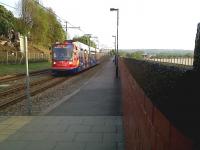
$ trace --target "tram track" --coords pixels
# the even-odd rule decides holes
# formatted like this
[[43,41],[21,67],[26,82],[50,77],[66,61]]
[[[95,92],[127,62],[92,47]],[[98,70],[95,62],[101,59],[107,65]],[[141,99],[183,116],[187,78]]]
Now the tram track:
[[[6,90],[7,91],[0,92],[0,98],[3,96],[9,95],[18,91],[23,90],[26,88],[25,84],[20,84],[18,85],[17,86],[17,87]],[[42,82],[46,82],[51,80],[53,77],[49,77],[49,78],[44,79],[32,82],[31,83],[30,85],[31,87],[42,83]]]
[[[32,73],[30,73],[30,76],[32,76],[30,84],[30,95],[33,101],[32,100],[33,104],[36,108],[45,107],[46,109],[46,102],[48,103],[52,103],[52,101],[55,101],[53,97],[55,95],[53,95],[49,99],[49,95],[51,95],[52,94],[48,94],[48,99],[43,101],[39,101],[35,99],[38,94],[39,98],[41,93],[43,98],[44,95],[42,94],[46,91],[56,88],[56,86],[60,87],[59,83],[60,84],[68,80],[70,84],[75,81],[82,80],[80,74],[83,74],[84,77],[87,78],[87,73],[84,73],[88,70],[96,66],[92,67],[87,69],[78,73],[78,74],[72,76],[58,77],[54,77],[50,74],[50,70],[39,71]],[[0,79],[0,83],[8,84],[12,83],[11,84],[8,88],[3,89],[5,90],[0,91],[0,111],[1,113],[5,113],[7,114],[8,112],[17,113],[19,112],[20,114],[24,112],[25,108],[24,108],[26,101],[26,91],[25,93],[26,87],[24,82],[25,77],[25,73],[24,75],[19,75],[16,77],[8,78],[4,79]],[[14,81],[16,82],[13,86],[12,82]],[[64,88],[67,85],[63,85]],[[59,93],[60,90],[56,92]],[[93,72],[92,70],[91,73]],[[61,91],[63,90],[62,88]]]
[[[0,91],[0,110],[16,104],[26,99],[26,92],[25,94],[26,87],[25,83],[21,83],[16,85],[15,84],[15,88],[10,88],[3,91]],[[45,91],[46,90],[55,86],[69,79],[71,77],[62,77],[56,78],[52,76],[48,76],[43,79],[38,79],[35,81],[30,82],[30,96],[34,96]],[[1,80],[0,79],[0,83],[12,82],[14,80],[19,80],[25,78],[25,74],[17,74],[19,75],[15,76]],[[38,71],[30,73],[31,76],[36,76],[37,78],[37,74],[39,77],[42,73],[43,74],[49,73],[49,70],[41,70],[43,71]],[[87,68],[87,69],[81,72],[82,73],[91,68]],[[91,67],[92,68],[95,66]]]
[[[18,87],[14,88],[7,91],[3,92],[0,93],[0,109],[3,109],[24,100],[26,97],[25,88],[26,87],[21,85]],[[69,79],[68,77],[62,78],[52,78],[54,77],[46,79],[38,81],[37,81],[31,84],[30,93],[31,96],[33,96],[37,94],[41,93],[50,88],[62,83],[63,82]],[[8,93],[11,92],[13,93]]]
[[[0,80],[0,84],[2,84],[16,80],[19,80],[25,78],[26,74],[24,73],[20,73],[22,74],[17,74],[9,77],[1,78]],[[43,69],[45,70],[41,70],[30,72],[30,76],[36,76],[45,74],[49,74],[50,73],[50,69]]]

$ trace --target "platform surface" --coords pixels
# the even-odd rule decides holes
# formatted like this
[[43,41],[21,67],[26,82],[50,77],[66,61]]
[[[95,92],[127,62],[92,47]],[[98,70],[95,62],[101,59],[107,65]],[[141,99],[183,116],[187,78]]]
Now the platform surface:
[[0,149],[5,150],[124,150],[124,136],[122,120],[121,101],[120,79],[115,79],[115,66],[111,58],[102,68],[99,72],[95,75],[83,86],[79,90],[76,94],[45,115],[41,116],[20,116],[0,117]]

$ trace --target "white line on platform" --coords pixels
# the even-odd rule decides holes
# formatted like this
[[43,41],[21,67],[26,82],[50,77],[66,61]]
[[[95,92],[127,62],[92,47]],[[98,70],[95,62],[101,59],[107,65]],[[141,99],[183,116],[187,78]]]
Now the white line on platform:
[[52,104],[54,105],[49,107],[41,113],[40,113],[39,117],[41,115],[46,115],[47,114],[54,109],[60,105],[64,102],[71,98],[73,96],[77,94],[80,90],[80,88],[76,90],[70,94],[65,96],[59,101],[54,104]]
[[53,106],[48,107],[48,108],[39,114],[39,116],[48,114],[48,113],[60,105],[64,102],[68,100],[73,96],[75,95],[84,87],[100,72],[98,71],[92,76],[94,77],[92,77],[87,81],[84,83],[83,84],[81,87],[70,94],[65,96],[59,101],[54,104],[53,105]]

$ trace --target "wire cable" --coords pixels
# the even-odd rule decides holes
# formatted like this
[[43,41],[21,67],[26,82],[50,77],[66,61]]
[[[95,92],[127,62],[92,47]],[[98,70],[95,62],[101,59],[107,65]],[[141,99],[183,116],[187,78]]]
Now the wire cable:
[[17,8],[9,5],[2,2],[0,2],[0,4],[1,4],[8,7],[15,9],[17,9]]
[[[51,11],[49,11],[51,10],[47,8],[41,4],[37,1],[35,1],[39,6],[45,10],[50,12],[51,13],[52,13],[57,17],[59,22],[62,24],[63,21],[65,23],[66,22],[72,27],[77,27],[71,23],[68,21],[67,21],[61,17],[56,14],[55,12]],[[0,4],[11,8],[17,10],[18,8],[12,6],[2,2],[0,2]],[[85,33],[79,26],[79,29],[77,29],[83,33],[81,34],[85,34]],[[63,28],[67,26],[64,25],[64,26],[62,25]]]
[[[59,16],[55,13],[51,11],[47,8],[43,6],[43,5],[36,1],[36,3],[42,7],[44,9],[52,13],[59,19],[60,19],[60,23],[61,21],[62,20],[65,24],[67,22],[70,26],[75,27],[77,27],[68,21]],[[80,27],[79,30],[83,32],[83,31]],[[66,28],[66,25],[62,26],[64,25],[61,26]],[[62,24],[62,23],[61,22],[61,24]]]

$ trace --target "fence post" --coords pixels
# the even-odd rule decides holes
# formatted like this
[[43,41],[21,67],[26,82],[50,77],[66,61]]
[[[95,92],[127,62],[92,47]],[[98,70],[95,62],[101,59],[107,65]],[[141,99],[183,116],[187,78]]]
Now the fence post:
[[184,59],[185,63],[185,67],[187,64],[187,58]]
[[182,60],[180,56],[180,66],[182,64]]
[[17,53],[19,52],[16,52],[15,63],[16,65],[17,61]]
[[6,57],[6,64],[8,64],[8,52],[7,50]]
[[21,64],[23,60],[24,54],[22,53],[20,60],[20,64]]
[[32,58],[32,53],[30,53],[30,58],[29,58],[32,63],[33,56]]
[[178,56],[177,60],[177,64],[180,65],[180,58]]
[[190,62],[192,66],[193,64],[193,58],[190,58]]
[[183,64],[183,60],[182,57],[180,57],[181,61],[181,66]]

